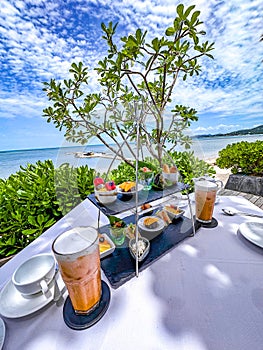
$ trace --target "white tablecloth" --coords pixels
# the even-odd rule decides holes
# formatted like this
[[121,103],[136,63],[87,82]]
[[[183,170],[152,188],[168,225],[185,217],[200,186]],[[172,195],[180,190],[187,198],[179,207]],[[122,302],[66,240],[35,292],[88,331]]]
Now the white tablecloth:
[[[237,231],[241,222],[254,221],[263,222],[263,219],[240,216],[229,217],[222,214],[221,209],[225,207],[232,207],[239,210],[263,213],[260,209],[241,197],[221,197],[220,201],[215,207],[214,215],[220,224],[214,229],[201,228],[196,234],[180,243],[169,253],[141,273],[138,278],[134,278],[116,290],[111,289],[111,301],[107,313],[95,326],[82,331],[73,331],[65,325],[62,315],[63,306],[59,307],[52,303],[35,314],[18,319],[5,319],[6,329],[6,337],[4,349],[11,350],[68,350],[76,349],[95,350],[117,350],[121,349],[154,350],[263,350],[263,250],[249,242]],[[88,200],[85,201],[0,269],[0,289],[9,281],[14,270],[19,264],[32,255],[44,252],[50,252],[53,239],[61,232],[72,226],[97,224],[97,212]],[[107,224],[107,219],[102,217],[101,225]],[[107,282],[106,276],[102,278]]]

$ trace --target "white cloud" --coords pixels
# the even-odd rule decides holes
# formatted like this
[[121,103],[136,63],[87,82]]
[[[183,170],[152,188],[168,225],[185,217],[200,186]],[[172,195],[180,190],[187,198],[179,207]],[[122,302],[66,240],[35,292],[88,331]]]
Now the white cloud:
[[232,124],[228,125],[224,124],[220,124],[216,126],[200,127],[198,127],[193,130],[196,132],[211,132],[213,133],[218,132],[218,133],[222,131],[226,131],[226,130],[230,131],[231,129],[236,130],[236,129],[242,127],[238,124]]
[[[34,116],[41,113],[41,108],[49,103],[42,91],[42,82],[51,78],[62,79],[68,77],[68,69],[73,61],[82,61],[91,69],[101,57],[107,54],[107,49],[100,39],[102,34],[100,27],[100,22],[119,21],[119,29],[123,31],[117,34],[118,37],[125,35],[139,27],[149,32],[149,36],[162,35],[166,27],[171,25],[176,14],[176,3],[172,0],[149,1],[129,0],[125,1],[97,0],[73,0],[69,2],[33,0],[1,0],[0,27],[0,34],[3,39],[0,43],[0,58],[4,70],[0,73],[3,83],[1,97],[0,118],[23,115]],[[207,33],[205,40],[215,41],[214,60],[203,59],[203,71],[200,76],[179,84],[175,91],[174,102],[196,108],[202,122],[202,115],[210,113],[212,119],[218,118],[218,125],[223,117],[239,116],[244,121],[260,123],[260,116],[262,116],[262,98],[263,44],[259,40],[262,30],[262,19],[263,5],[262,0],[230,0],[226,2],[219,2],[215,0],[196,0],[196,10],[201,10],[201,18],[204,22],[203,26]],[[91,70],[89,89],[97,88],[97,74]],[[193,0],[185,0],[185,6],[192,4]],[[233,121],[231,128],[238,124]],[[222,123],[218,130],[225,128]],[[14,96],[18,96],[16,104]]]
[[43,99],[34,95],[30,93],[26,94],[8,94],[8,96],[2,93],[0,95],[0,99],[1,111],[0,118],[16,118],[22,116],[28,118],[36,118],[34,117],[40,118],[42,114],[42,111],[45,107],[45,103]]

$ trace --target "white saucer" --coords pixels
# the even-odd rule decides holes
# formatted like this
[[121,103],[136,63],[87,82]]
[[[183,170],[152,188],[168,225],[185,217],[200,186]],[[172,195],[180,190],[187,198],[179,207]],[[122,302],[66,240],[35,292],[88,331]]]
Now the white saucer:
[[1,317],[0,320],[0,350],[2,349],[4,343],[5,337],[5,325],[3,320],[2,319]]
[[[26,316],[31,314],[39,310],[50,303],[53,300],[55,288],[54,280],[50,283],[50,287],[48,292],[47,292],[46,296],[41,293],[38,293],[32,296],[28,297],[22,296],[15,287],[11,280],[3,288],[0,293],[0,314],[5,317],[10,318],[18,318]],[[63,292],[65,286],[63,281],[59,273],[58,273],[56,278],[60,291]]]
[[239,232],[248,240],[258,246],[262,248],[263,248],[263,223],[257,222],[245,222],[247,223],[242,223],[239,227]]

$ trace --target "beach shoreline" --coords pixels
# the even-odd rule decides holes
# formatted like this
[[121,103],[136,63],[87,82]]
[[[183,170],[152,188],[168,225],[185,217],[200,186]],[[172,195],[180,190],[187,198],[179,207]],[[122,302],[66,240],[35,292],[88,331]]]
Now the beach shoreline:
[[204,159],[204,161],[213,167],[216,172],[215,177],[217,179],[222,181],[224,185],[225,186],[230,174],[231,174],[231,170],[229,169],[222,169],[217,166],[216,165],[216,158],[206,158],[208,159]]

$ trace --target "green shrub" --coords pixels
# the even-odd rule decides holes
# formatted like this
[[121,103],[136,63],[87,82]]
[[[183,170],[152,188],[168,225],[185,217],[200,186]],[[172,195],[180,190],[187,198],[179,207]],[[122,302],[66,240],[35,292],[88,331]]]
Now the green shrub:
[[84,199],[89,193],[93,191],[93,182],[94,170],[84,166],[75,169],[67,164],[62,165],[55,170],[52,161],[48,160],[43,162],[38,161],[35,165],[30,164],[25,167],[20,167],[21,170],[10,176],[7,180],[0,179],[0,258],[15,254],[26,246]]
[[[185,184],[191,185],[189,189],[192,192],[194,188],[193,178],[199,177],[205,174],[212,176],[215,174],[214,168],[204,161],[199,159],[195,157],[193,152],[183,151],[185,152],[173,152],[166,155],[163,160],[164,163],[174,163],[177,167],[180,173]],[[135,180],[135,172],[134,168],[123,162],[117,168],[110,172],[109,177],[116,182],[116,184],[129,180]],[[145,162],[150,164],[154,167],[158,168],[158,162],[149,157],[145,157]]]
[[189,152],[186,151],[182,152],[175,152],[169,153],[175,164],[176,164],[185,184],[187,184],[190,186],[189,191],[192,192],[194,191],[194,185],[193,178],[197,178],[206,174],[213,177],[216,172],[213,167],[204,161],[194,156],[194,152]]
[[221,168],[229,168],[233,174],[241,173],[249,175],[263,176],[263,141],[259,141],[251,142],[243,141],[233,144],[227,145],[227,147],[219,151],[219,156],[216,161],[216,165]]
[[116,184],[119,184],[125,181],[134,181],[135,179],[135,169],[131,166],[124,162],[121,162],[116,169],[111,170],[109,174],[108,173],[108,178],[114,181],[115,181]]
[[60,165],[60,167],[56,169],[55,168],[54,186],[56,198],[56,202],[62,214],[65,215],[81,202],[83,200],[94,190],[93,181],[95,174],[95,169],[89,169],[87,165],[85,166],[81,166],[78,168],[74,168],[67,163]]
[[22,249],[42,233],[46,229],[52,225],[62,216],[56,201],[54,187],[54,167],[52,161],[45,161],[44,163],[38,162],[34,165],[30,164],[26,167],[22,167],[16,174],[12,175],[6,180],[1,180],[0,185],[0,232],[1,236],[0,247],[0,257],[8,256],[13,254]]

